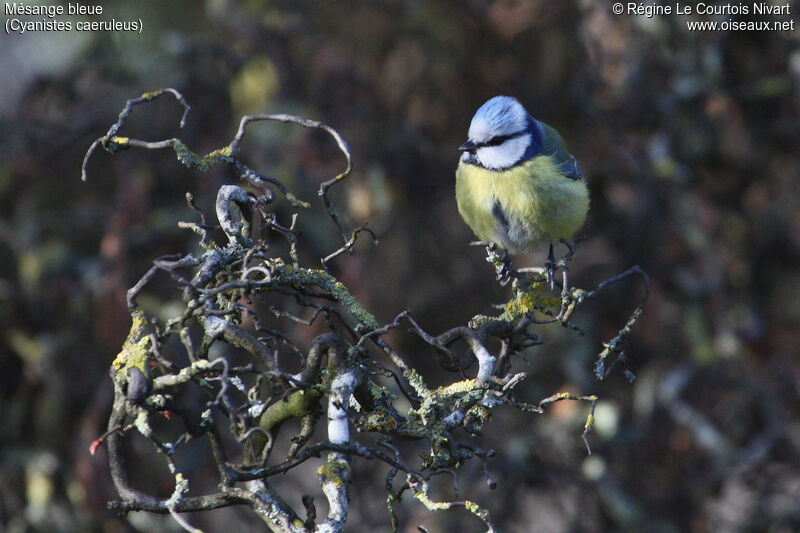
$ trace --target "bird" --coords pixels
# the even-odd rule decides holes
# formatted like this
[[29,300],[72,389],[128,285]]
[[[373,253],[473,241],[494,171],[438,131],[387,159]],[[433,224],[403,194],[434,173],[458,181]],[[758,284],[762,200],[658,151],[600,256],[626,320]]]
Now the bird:
[[498,269],[498,280],[505,284],[513,272],[508,254],[528,254],[545,243],[551,244],[545,270],[552,289],[555,266],[553,243],[563,242],[572,248],[569,242],[583,225],[589,208],[589,192],[584,175],[575,157],[568,151],[560,134],[553,128],[533,118],[517,99],[509,96],[495,96],[487,101],[477,110],[470,123],[467,141],[458,148],[461,153],[456,172],[456,196],[458,211],[463,219],[483,244],[494,243],[503,249],[503,267]]

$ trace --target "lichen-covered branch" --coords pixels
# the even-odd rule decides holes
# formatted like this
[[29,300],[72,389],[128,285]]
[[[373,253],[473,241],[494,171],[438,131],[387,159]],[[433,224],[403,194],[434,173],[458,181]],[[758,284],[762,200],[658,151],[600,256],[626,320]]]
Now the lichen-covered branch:
[[[400,529],[395,503],[408,491],[432,512],[462,506],[481,520],[491,533],[498,530],[488,510],[470,500],[448,501],[431,494],[431,477],[454,472],[470,460],[478,459],[489,487],[497,485],[489,471],[494,451],[477,446],[476,439],[496,408],[505,405],[536,414],[558,400],[589,402],[583,438],[588,448],[597,396],[558,392],[536,403],[518,397],[518,386],[529,376],[514,370],[517,355],[542,344],[540,328],[561,325],[579,333],[571,318],[585,300],[598,298],[606,286],[639,274],[650,288],[646,274],[636,266],[586,291],[570,285],[568,265],[577,248],[573,246],[558,264],[562,274],[554,293],[538,271],[515,273],[509,298],[498,316],[480,316],[435,335],[425,330],[407,310],[399,313],[391,323],[382,324],[326,266],[337,257],[351,252],[359,233],[374,235],[365,223],[347,232],[327,193],[352,171],[349,148],[338,132],[323,123],[289,115],[244,116],[231,143],[200,157],[177,138],[149,142],[120,136],[132,108],[169,93],[184,106],[183,126],[189,108],[179,92],[166,88],[128,101],[115,124],[89,148],[81,170],[84,180],[91,155],[99,145],[111,153],[127,148],[156,149],[172,148],[183,165],[202,171],[220,163],[231,165],[244,185],[222,185],[213,204],[218,225],[211,224],[190,193],[185,198],[199,220],[179,223],[199,236],[202,253],[160,257],[126,295],[133,326],[110,368],[115,397],[107,431],[91,446],[107,445],[112,479],[120,500],[109,505],[118,512],[141,511],[169,513],[184,530],[195,529],[180,513],[212,510],[233,505],[247,506],[274,532],[344,532],[350,506],[348,485],[364,481],[353,478],[353,461],[371,461],[385,469],[386,500],[392,532]],[[344,244],[321,259],[323,269],[302,265],[297,212],[283,222],[271,208],[277,189],[292,208],[306,208],[279,179],[257,173],[242,160],[239,151],[250,122],[281,121],[326,131],[346,158],[345,170],[321,184],[319,192],[326,211],[343,236]],[[144,459],[126,457],[123,442],[136,431],[152,445],[168,469],[172,491],[168,498],[158,497],[132,485],[128,472]],[[386,336],[405,327],[427,345],[445,370],[454,372],[452,381],[434,390]],[[305,519],[281,497],[284,475],[310,460],[318,464],[318,493],[328,500],[328,515],[318,520],[313,494],[302,497]],[[213,492],[199,494],[191,472],[177,468],[189,440],[206,439],[220,480]],[[168,318],[152,316],[138,302],[158,275],[172,280],[182,298],[182,308]],[[647,295],[628,321],[602,349],[595,369],[599,380],[626,357],[621,346],[642,312]],[[265,233],[286,241],[289,255],[277,253],[274,245],[256,237]],[[402,456],[399,442],[415,443],[423,458]],[[313,442],[314,436],[324,423],[326,440]],[[289,456],[277,457],[277,443],[283,443]],[[397,473],[406,473],[406,482],[395,488]],[[605,360],[613,354],[617,358],[606,369]],[[162,420],[173,429],[162,431]]]
[[[315,530],[319,533],[339,533],[343,530],[347,520],[348,506],[349,501],[347,487],[351,480],[351,468],[348,454],[335,451],[329,454],[326,462],[319,468],[318,473],[321,482],[322,490],[328,500],[329,510],[326,520]],[[351,368],[341,368],[331,384],[331,391],[328,401],[328,440],[334,444],[347,444],[350,440],[348,414],[351,395],[359,381],[355,370]]]

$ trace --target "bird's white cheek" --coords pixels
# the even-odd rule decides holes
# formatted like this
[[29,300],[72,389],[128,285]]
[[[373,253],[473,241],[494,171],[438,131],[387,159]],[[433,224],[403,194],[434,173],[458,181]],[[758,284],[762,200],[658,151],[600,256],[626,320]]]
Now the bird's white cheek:
[[524,154],[530,141],[530,135],[525,135],[520,137],[508,140],[500,146],[479,148],[476,153],[479,161],[484,167],[497,170],[510,167],[520,161]]

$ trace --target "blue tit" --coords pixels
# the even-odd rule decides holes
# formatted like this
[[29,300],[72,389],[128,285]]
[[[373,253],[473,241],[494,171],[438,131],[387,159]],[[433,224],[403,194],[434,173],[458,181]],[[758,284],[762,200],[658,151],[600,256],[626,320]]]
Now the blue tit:
[[550,243],[550,256],[547,262],[552,262],[552,244],[571,239],[584,223],[589,205],[589,194],[583,174],[575,158],[567,151],[562,138],[555,129],[533,118],[514,97],[497,96],[490,99],[477,110],[470,124],[467,141],[459,149],[462,153],[456,172],[456,199],[460,214],[479,239],[495,243],[512,254],[530,253],[543,243]]

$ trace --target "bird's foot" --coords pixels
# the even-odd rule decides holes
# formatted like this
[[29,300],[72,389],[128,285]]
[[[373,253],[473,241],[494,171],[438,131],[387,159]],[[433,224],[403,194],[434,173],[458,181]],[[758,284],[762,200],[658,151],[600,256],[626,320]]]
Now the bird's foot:
[[545,263],[545,271],[546,281],[549,285],[551,290],[554,290],[555,286],[555,273],[558,267],[554,256],[554,252],[552,242],[549,248],[549,252],[548,257]]
[[[499,247],[496,243],[487,241],[472,241],[469,246],[478,246],[485,247],[487,254],[486,261],[494,265],[496,272],[496,278],[501,286],[505,286],[514,279],[523,277],[518,271],[514,270],[508,251]],[[502,250],[502,255],[500,255],[500,250]]]
[[513,279],[520,276],[513,268],[512,262],[507,251],[504,252],[499,265],[496,265],[496,278],[501,286],[505,286]]
[[487,262],[492,263],[495,267],[497,280],[501,286],[506,286],[512,279],[521,277],[519,273],[513,269],[513,266],[507,250],[502,250],[502,256],[499,252],[500,249],[496,243],[485,241],[475,241],[470,243],[471,246],[482,246],[486,248],[487,254]]

